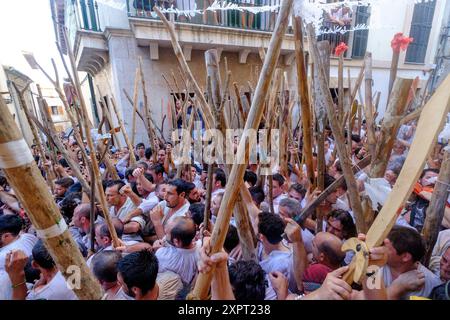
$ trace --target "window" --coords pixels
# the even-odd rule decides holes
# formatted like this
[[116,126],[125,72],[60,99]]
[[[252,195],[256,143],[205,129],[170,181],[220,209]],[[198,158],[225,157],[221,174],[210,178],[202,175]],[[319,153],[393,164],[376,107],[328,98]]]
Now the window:
[[58,107],[56,106],[51,106],[51,111],[52,115],[56,115],[60,114],[58,112]]
[[430,33],[432,25],[436,2],[435,0],[431,1],[415,4],[412,22],[411,21],[410,37],[414,38],[414,40],[409,46],[406,55],[405,61],[411,63],[424,63],[429,40]]

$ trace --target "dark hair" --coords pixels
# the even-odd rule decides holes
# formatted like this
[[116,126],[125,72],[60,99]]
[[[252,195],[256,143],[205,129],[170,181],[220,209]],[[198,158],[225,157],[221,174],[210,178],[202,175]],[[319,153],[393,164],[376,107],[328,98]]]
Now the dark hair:
[[239,239],[237,228],[230,224],[228,230],[223,247],[227,253],[230,253],[239,243],[240,242]]
[[357,143],[360,143],[361,142],[361,138],[360,135],[354,134],[351,135],[351,140]]
[[62,167],[66,168],[70,167],[67,161],[65,160],[67,159],[62,158],[64,159],[60,159],[58,162]]
[[34,246],[32,250],[32,256],[34,261],[42,268],[47,270],[52,269],[55,265],[55,263],[53,259],[48,252],[41,238]]
[[273,181],[277,181],[280,187],[284,184],[285,180],[285,179],[281,174],[277,173],[273,175]]
[[258,231],[267,238],[270,244],[275,244],[279,243],[282,239],[282,234],[284,233],[285,225],[282,219],[279,215],[273,214],[269,212],[261,212],[259,214]]
[[72,218],[75,208],[81,203],[82,195],[81,193],[77,192],[72,192],[67,195],[59,204],[61,212],[62,215],[68,218]]
[[30,256],[24,268],[25,275],[25,279],[27,283],[34,283],[35,281],[40,279],[40,270],[33,267],[32,264],[33,258]]
[[128,177],[133,175],[133,173],[136,168],[135,166],[128,168],[125,172],[125,178],[128,179]]
[[294,183],[296,184],[291,185],[289,189],[289,191],[293,190],[300,194],[301,194],[302,198],[304,198],[306,194],[307,191],[303,185],[299,183]]
[[133,287],[136,287],[140,289],[144,295],[154,288],[158,271],[158,261],[155,255],[151,252],[147,250],[141,250],[141,251],[128,254],[119,261],[117,267],[123,279],[129,290]]
[[225,173],[222,169],[218,168],[217,167],[214,171],[215,180],[218,181],[220,181],[221,186],[224,187],[226,186],[226,177]]
[[148,173],[144,173],[144,176],[149,182],[154,183],[154,180],[152,175]]
[[264,300],[265,297],[266,285],[265,273],[261,266],[256,262],[252,260],[246,261],[241,260],[233,264],[229,268],[229,275],[231,284],[235,298],[239,301],[256,300]]
[[139,161],[136,165],[137,168],[139,165],[143,166],[143,167],[145,171],[148,170],[149,166],[147,162],[143,161]]
[[150,170],[155,172],[155,174],[163,174],[165,173],[164,166],[162,164],[158,163],[156,164],[154,164],[150,169]]
[[326,173],[324,175],[324,185],[325,189],[329,187],[332,183],[334,183],[336,179],[330,175]]
[[73,178],[65,177],[55,181],[54,183],[63,187],[67,189],[74,184]]
[[327,241],[324,241],[319,244],[317,248],[319,253],[323,253],[327,258],[330,263],[334,266],[340,266],[343,262],[345,258],[346,254],[344,252],[340,251],[336,251]]
[[143,147],[145,148],[145,144],[141,142],[142,143],[138,143],[136,146],[136,149],[140,149],[138,148]]
[[125,186],[125,183],[121,180],[111,180],[113,181],[108,181],[106,185],[106,188],[111,188],[115,186],[118,186],[118,189],[116,190],[120,191],[121,188]]
[[414,262],[421,260],[425,253],[425,247],[424,242],[420,235],[416,230],[409,227],[399,226],[394,226],[390,233],[388,234],[388,238],[397,252],[398,256],[404,253],[410,253]]
[[170,181],[166,184],[177,187],[176,188],[176,191],[179,196],[182,192],[187,193],[189,187],[187,183],[182,179],[175,179]]
[[107,250],[96,253],[92,260],[92,269],[94,274],[97,279],[101,281],[113,283],[117,281],[117,274],[118,270],[117,265],[122,257],[122,253],[118,251]]
[[153,153],[151,148],[149,147],[145,149],[145,158],[148,160],[151,158]]
[[[121,238],[123,234],[124,230],[124,225],[120,219],[114,219],[113,217],[112,222],[118,238]],[[105,237],[109,237],[110,239],[112,238],[107,224],[106,222],[102,224],[99,230],[100,234],[100,236]]]
[[190,205],[189,209],[191,216],[192,219],[197,226],[198,226],[202,223],[203,223],[204,218],[205,204],[201,203],[195,203]]
[[16,236],[19,234],[22,229],[23,225],[23,221],[19,216],[15,215],[1,215],[0,218],[0,233],[8,232]]
[[263,189],[260,187],[254,186],[249,188],[249,191],[251,195],[253,200],[258,206],[264,201],[265,197],[265,195]]
[[424,169],[421,174],[420,177],[420,179],[422,179],[428,171],[429,172],[433,172],[439,174],[439,170],[437,169],[427,168],[429,169]]
[[190,245],[196,234],[196,230],[194,220],[188,217],[179,217],[171,231],[171,237],[172,241],[177,238],[181,242],[183,247],[186,247]]
[[337,210],[334,210],[330,213],[329,218],[333,218],[337,220],[341,223],[343,227],[342,232],[344,239],[348,239],[357,236],[357,233],[356,226],[350,213],[344,210],[339,209],[335,209]]
[[244,182],[249,182],[253,187],[257,182],[257,175],[253,171],[247,170],[246,170],[244,174]]
[[0,176],[0,186],[4,187],[4,186],[8,185],[8,183],[6,177],[2,176]]

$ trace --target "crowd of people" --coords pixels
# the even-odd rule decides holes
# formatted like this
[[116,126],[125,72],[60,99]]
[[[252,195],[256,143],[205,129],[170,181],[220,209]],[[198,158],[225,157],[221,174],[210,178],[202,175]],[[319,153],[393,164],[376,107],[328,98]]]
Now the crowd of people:
[[[206,212],[208,164],[193,162],[189,165],[176,166],[171,143],[156,144],[157,151],[139,142],[133,150],[112,148],[111,155],[120,179],[113,179],[102,163],[103,185],[109,212],[103,212],[98,204],[93,215],[89,199],[65,159],[58,152],[57,163],[41,158],[33,147],[33,153],[40,169],[53,168],[58,176],[54,182],[53,196],[88,266],[103,289],[105,300],[164,300],[185,299],[192,290],[199,275],[214,269],[211,291],[211,299],[261,300],[310,299],[408,299],[413,297],[448,299],[450,275],[450,203],[446,207],[440,233],[428,265],[421,264],[427,251],[421,234],[431,196],[443,158],[444,144],[438,143],[403,210],[399,212],[396,224],[381,246],[371,249],[369,262],[376,262],[381,268],[374,274],[364,275],[360,285],[351,286],[342,279],[352,259],[352,253],[341,251],[343,242],[354,237],[364,240],[366,235],[358,233],[345,184],[328,195],[319,208],[323,215],[322,221],[314,215],[298,223],[297,218],[305,207],[313,201],[322,190],[312,190],[305,167],[295,161],[302,150],[302,141],[289,148],[289,173],[282,176],[278,166],[274,170],[272,187],[259,173],[259,165],[249,163],[243,181],[242,201],[247,209],[254,237],[255,259],[243,259],[243,248],[238,231],[239,225],[235,217],[231,218],[223,248],[220,252],[210,255],[210,238],[218,217],[228,181],[225,168],[219,164],[213,168],[210,211]],[[39,240],[27,214],[5,177],[0,175],[0,299],[43,299],[54,300],[77,299],[40,238]],[[415,132],[415,123],[400,128],[385,176],[386,183],[392,187],[400,173]],[[324,181],[326,188],[343,174],[335,149],[333,133],[327,127],[325,148],[326,170]],[[352,158],[355,163],[365,156],[366,129],[364,125],[350,133]],[[73,138],[63,136],[63,142],[70,156],[77,162],[89,181],[89,174],[80,153],[81,148],[89,149],[76,143]],[[367,175],[363,170],[356,175],[359,191],[364,194]],[[120,243],[115,245],[104,215],[111,218]],[[369,285],[371,277],[378,277],[379,284],[375,287]],[[130,152],[135,154],[137,162],[134,166],[130,164]],[[317,174],[317,159],[314,153],[314,169]]]

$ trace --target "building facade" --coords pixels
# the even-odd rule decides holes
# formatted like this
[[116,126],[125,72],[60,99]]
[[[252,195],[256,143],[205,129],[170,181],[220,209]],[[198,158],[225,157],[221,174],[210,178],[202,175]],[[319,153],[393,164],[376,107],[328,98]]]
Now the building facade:
[[[132,109],[127,94],[132,97],[138,60],[142,58],[146,88],[153,118],[157,124],[161,124],[163,117],[169,113],[169,106],[174,94],[183,92],[185,88],[170,41],[169,35],[160,21],[152,12],[153,5],[168,7],[174,4],[178,10],[203,9],[209,1],[197,0],[172,1],[168,0],[123,0],[105,1],[83,0],[50,0],[52,11],[59,24],[55,24],[55,33],[63,48],[72,47],[76,56],[77,69],[88,74],[86,85],[90,92],[85,97],[92,105],[95,122],[101,121],[101,112],[98,101],[104,99],[105,104],[111,103],[105,96],[114,96],[128,131],[131,135]],[[351,29],[359,25],[370,25],[369,30],[352,31],[345,34],[320,35],[318,40],[329,40],[332,48],[345,41],[350,47],[345,56],[345,68],[350,70],[352,86],[356,80],[366,51],[372,52],[373,58],[374,93],[381,92],[379,114],[383,114],[386,104],[392,52],[390,42],[396,32],[401,32],[416,39],[407,51],[401,54],[398,77],[420,78],[420,86],[425,86],[434,66],[442,27],[448,21],[449,1],[437,0],[420,3],[405,0],[399,1],[377,0],[372,7],[361,7],[341,8],[324,17],[324,28],[332,29],[340,18],[345,28]],[[182,15],[166,14],[167,18],[174,22],[177,35],[186,58],[194,76],[202,88],[206,89],[206,72],[204,58],[204,51],[214,48],[218,50],[223,74],[225,56],[232,75],[231,81],[237,83],[243,93],[248,93],[255,87],[262,64],[258,49],[268,46],[276,17],[275,12],[253,14],[230,10],[187,17]],[[279,64],[285,71],[289,90],[296,92],[296,79],[293,34],[290,26],[283,42]],[[277,5],[281,0],[234,0],[229,2],[243,6]],[[330,88],[337,88],[337,61],[332,52]],[[148,142],[142,121],[138,119],[136,141]],[[166,138],[170,137],[169,121],[165,121],[164,131]],[[61,25],[68,27],[68,37],[64,37]],[[139,101],[142,101],[142,91],[139,89]],[[345,81],[345,90],[348,91],[348,81]],[[163,76],[169,81],[169,88]],[[188,87],[189,94],[194,90]],[[365,96],[362,88],[361,97]]]

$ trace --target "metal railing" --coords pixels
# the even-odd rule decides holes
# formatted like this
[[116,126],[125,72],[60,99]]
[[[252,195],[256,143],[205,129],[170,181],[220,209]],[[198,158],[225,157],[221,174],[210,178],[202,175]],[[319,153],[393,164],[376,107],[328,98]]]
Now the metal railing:
[[[222,11],[220,10],[214,12],[208,11],[204,14],[194,13],[195,10],[203,10],[209,7],[215,0],[127,0],[128,16],[135,17],[153,19],[159,19],[155,16],[152,8],[156,5],[157,7],[169,9],[170,8],[177,9],[181,11],[190,11],[193,15],[188,15],[172,13],[166,13],[166,17],[175,22],[179,22],[217,26],[250,30],[273,31],[278,12],[266,12],[253,14],[247,11],[231,10]],[[228,3],[236,4],[240,7],[255,7],[279,5],[282,0],[228,0]]]

